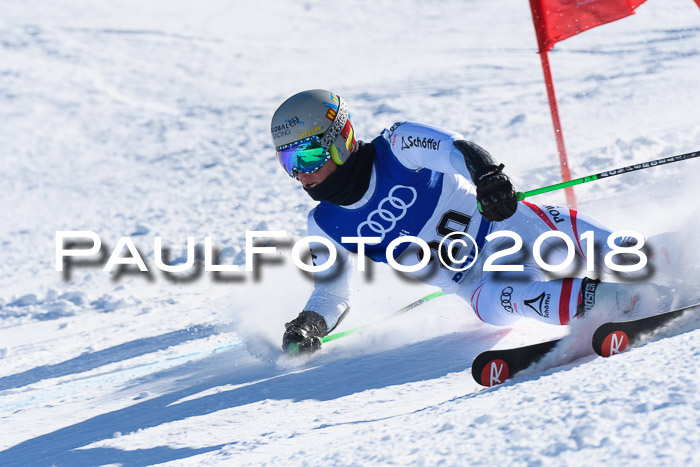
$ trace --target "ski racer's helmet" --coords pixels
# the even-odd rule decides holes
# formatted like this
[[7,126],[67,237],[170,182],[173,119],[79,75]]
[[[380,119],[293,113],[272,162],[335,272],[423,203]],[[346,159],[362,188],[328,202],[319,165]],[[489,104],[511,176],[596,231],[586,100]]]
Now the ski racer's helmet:
[[298,172],[313,173],[331,158],[338,166],[344,164],[356,148],[356,142],[347,104],[337,95],[329,91],[320,89],[304,91],[290,97],[277,109],[272,118],[271,127],[272,138],[278,159],[289,175],[296,178]]

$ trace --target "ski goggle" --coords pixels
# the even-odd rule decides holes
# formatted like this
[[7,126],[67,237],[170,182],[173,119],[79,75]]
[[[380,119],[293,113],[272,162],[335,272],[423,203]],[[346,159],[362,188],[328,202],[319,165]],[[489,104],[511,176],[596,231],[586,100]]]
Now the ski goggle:
[[297,172],[308,173],[312,173],[320,169],[331,157],[330,151],[324,147],[319,136],[313,136],[277,148],[276,152],[278,159],[283,167],[290,176],[296,178]]

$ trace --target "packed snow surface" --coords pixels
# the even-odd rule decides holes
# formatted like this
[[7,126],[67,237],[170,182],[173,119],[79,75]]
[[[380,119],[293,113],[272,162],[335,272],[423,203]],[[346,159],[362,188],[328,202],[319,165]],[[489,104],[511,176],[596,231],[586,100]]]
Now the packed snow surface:
[[[480,465],[700,465],[699,325],[693,313],[639,347],[610,359],[594,358],[586,345],[586,322],[542,365],[498,387],[483,389],[471,379],[471,359],[485,349],[543,341],[567,330],[528,322],[503,330],[479,322],[467,304],[455,297],[441,297],[368,331],[329,343],[310,360],[282,358],[279,346],[285,323],[302,309],[313,283],[292,264],[290,242],[305,235],[305,217],[314,202],[278,167],[268,130],[272,113],[287,96],[304,89],[330,88],[348,101],[359,139],[369,140],[398,120],[413,120],[457,130],[504,162],[518,189],[527,190],[560,181],[556,149],[528,2],[461,1],[357,2],[128,1],[108,2],[5,0],[0,25],[0,465],[248,465],[447,464]],[[692,0],[649,0],[632,16],[558,43],[550,56],[573,177],[700,149],[700,11]],[[692,160],[578,186],[579,209],[618,229],[631,229],[652,235],[675,229],[684,233],[684,257],[693,261],[699,161]],[[245,231],[286,230],[290,243],[279,242],[277,259],[267,256],[255,274],[190,271],[169,276],[155,267],[154,237],[161,237],[175,263],[186,262],[188,235],[201,247],[210,236],[224,264],[245,264]],[[434,290],[405,279],[381,264],[355,276],[352,311],[340,330],[374,322]],[[149,274],[130,266],[122,275],[103,271],[104,258],[56,272],[55,235],[58,230],[88,230],[99,234],[107,256],[123,237],[131,237],[149,268]],[[696,297],[693,276],[678,275],[687,300]],[[555,205],[564,203],[563,193],[555,192],[532,200]]]

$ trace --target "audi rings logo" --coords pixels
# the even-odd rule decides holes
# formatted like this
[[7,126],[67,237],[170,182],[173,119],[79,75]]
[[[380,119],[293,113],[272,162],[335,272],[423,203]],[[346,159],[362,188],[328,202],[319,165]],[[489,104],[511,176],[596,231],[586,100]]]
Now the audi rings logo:
[[384,240],[386,234],[394,229],[397,222],[405,216],[408,210],[417,200],[417,192],[415,188],[401,185],[397,185],[392,188],[387,196],[379,202],[378,207],[369,214],[366,221],[362,222],[357,229],[357,236],[362,237],[362,231],[367,226],[371,232],[368,236],[373,236],[377,233],[381,238],[380,242]]
[[509,286],[503,289],[500,298],[501,304],[505,311],[509,313],[513,313],[514,311],[512,306],[511,299],[513,288]]

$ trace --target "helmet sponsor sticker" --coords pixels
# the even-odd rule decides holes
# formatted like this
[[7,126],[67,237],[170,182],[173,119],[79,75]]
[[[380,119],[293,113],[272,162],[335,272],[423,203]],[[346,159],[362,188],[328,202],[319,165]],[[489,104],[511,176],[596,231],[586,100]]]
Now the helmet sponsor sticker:
[[297,133],[297,138],[301,139],[309,136],[313,136],[315,134],[322,131],[320,126],[316,126],[315,128],[307,130],[303,132]]
[[285,123],[271,126],[271,130],[273,133],[282,131],[287,130],[294,127],[298,125],[302,125],[305,123],[298,118],[300,117],[294,116],[288,119],[285,119]]
[[[276,131],[274,130],[272,131],[272,135],[275,139],[279,138],[283,136],[287,136],[291,134],[291,131],[288,129],[281,129]],[[275,127],[278,128],[282,128],[279,126]]]

